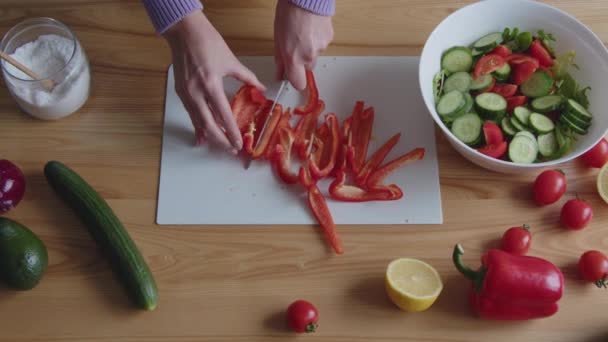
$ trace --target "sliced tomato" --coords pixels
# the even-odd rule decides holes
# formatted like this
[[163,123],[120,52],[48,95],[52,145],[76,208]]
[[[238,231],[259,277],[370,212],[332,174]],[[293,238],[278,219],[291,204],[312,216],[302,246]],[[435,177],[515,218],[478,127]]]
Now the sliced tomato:
[[507,62],[508,63],[512,66],[527,63],[532,63],[537,69],[540,65],[539,60],[533,57],[529,56],[525,54],[518,53],[514,53],[505,58]]
[[504,137],[501,129],[495,122],[487,121],[483,124],[482,129],[484,133],[485,141],[487,145],[498,145],[504,141]]
[[504,58],[502,56],[495,54],[487,54],[480,59],[475,66],[473,74],[476,79],[483,75],[488,74],[502,67],[506,63]]
[[514,84],[504,83],[502,84],[498,83],[500,84],[495,84],[491,92],[495,93],[504,97],[505,98],[510,97],[515,95],[518,89],[518,86]]
[[525,62],[520,64],[514,65],[511,77],[511,81],[516,85],[520,85],[530,77],[536,71],[539,66],[532,62]]
[[496,54],[501,56],[504,58],[508,57],[512,53],[510,49],[507,46],[503,45],[499,45],[490,52],[492,54]]
[[479,152],[490,157],[498,159],[502,157],[506,152],[508,147],[506,141],[504,141],[496,145],[487,145],[476,150]]
[[506,98],[507,102],[507,112],[509,113],[513,112],[514,108],[516,107],[525,105],[527,102],[527,97],[522,95],[518,95],[520,96],[514,96],[508,97]]
[[541,41],[537,39],[531,45],[528,51],[529,54],[540,62],[540,65],[550,67],[554,65],[553,59],[547,49],[542,45]]

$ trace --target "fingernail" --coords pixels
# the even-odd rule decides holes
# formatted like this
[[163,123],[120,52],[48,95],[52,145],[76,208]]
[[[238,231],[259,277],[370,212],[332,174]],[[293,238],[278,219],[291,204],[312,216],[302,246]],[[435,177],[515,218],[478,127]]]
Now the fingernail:
[[233,155],[237,155],[238,153],[239,152],[235,149],[233,149],[230,151]]
[[241,150],[243,146],[243,143],[241,139],[237,140],[235,148],[238,150]]

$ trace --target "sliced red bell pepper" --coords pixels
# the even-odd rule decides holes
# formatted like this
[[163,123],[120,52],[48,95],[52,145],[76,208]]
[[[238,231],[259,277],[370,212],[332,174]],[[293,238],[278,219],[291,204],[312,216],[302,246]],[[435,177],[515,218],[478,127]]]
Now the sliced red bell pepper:
[[299,106],[295,108],[294,113],[298,115],[306,115],[312,113],[317,107],[319,100],[319,95],[314,76],[313,72],[310,70],[306,70],[307,88],[307,103],[303,106]]
[[341,131],[342,141],[344,143],[348,143],[351,131],[352,117],[353,116],[349,116],[349,117],[343,120]]
[[476,80],[481,76],[492,73],[493,72],[500,68],[506,63],[505,59],[501,56],[496,54],[488,54],[479,59],[474,68],[473,75]]
[[300,183],[304,188],[309,189],[312,185],[316,184],[316,182],[312,177],[308,166],[306,165],[302,165],[299,170],[298,177]]
[[248,124],[247,129],[243,136],[244,149],[248,154],[252,155],[254,151],[253,150],[256,145],[258,140],[260,137],[261,129],[264,124],[266,120],[270,115],[270,109],[272,105],[272,100],[267,100],[265,104],[259,107],[255,114],[252,122]]
[[326,120],[322,127],[326,133],[319,130],[318,137],[323,143],[322,149],[317,151],[320,158],[311,158],[310,163],[310,171],[314,179],[321,179],[327,177],[334,168],[336,162],[338,151],[340,145],[339,122],[334,112],[326,115]]
[[291,116],[291,112],[290,108],[287,108],[282,115],[270,139],[269,143],[269,147],[267,148],[265,157],[268,159],[271,159],[271,155],[273,154],[274,148],[276,145],[280,143],[279,138],[279,127],[289,127],[291,130],[290,122]]
[[326,237],[333,249],[338,254],[343,254],[343,249],[336,231],[335,223],[326,202],[325,198],[320,191],[317,185],[313,184],[308,190],[308,203],[317,221],[321,226]]
[[238,127],[242,134],[245,134],[249,128],[249,124],[253,122],[254,118],[260,107],[266,103],[266,99],[262,93],[255,87],[248,85],[243,85],[237,92],[232,99],[231,108]]
[[491,51],[490,54],[496,54],[501,56],[504,58],[505,58],[511,54],[512,52],[507,46],[503,45],[499,45]]
[[515,107],[522,106],[526,104],[528,99],[527,97],[522,95],[517,95],[519,96],[514,96],[506,98],[507,104],[507,113],[512,113]]
[[373,171],[377,169],[397,143],[398,143],[400,139],[401,133],[397,133],[388,140],[371,156],[356,175],[355,178],[355,183],[362,187],[366,187],[368,177]]
[[[259,142],[257,144],[251,155],[252,159],[257,159],[261,157],[266,155],[266,151],[269,150],[271,141],[276,128],[283,115],[282,106],[277,103],[273,109],[273,111],[268,119],[268,122],[262,136],[258,137]],[[262,131],[263,126],[265,122],[261,122],[259,127],[256,127],[257,130]]]
[[463,264],[462,257],[464,251],[461,245],[457,244],[454,248],[452,259],[455,266],[464,276],[472,282],[472,287],[469,299],[474,310],[480,318],[495,320],[527,320],[547,317],[556,313],[559,307],[558,302],[564,293],[564,276],[558,267],[546,260],[536,257],[511,254],[497,249],[492,249],[483,254],[481,267],[477,272]]
[[295,131],[295,139],[294,144],[298,153],[298,156],[303,160],[309,158],[309,140],[312,135],[315,131],[317,127],[317,122],[318,118],[326,107],[324,103],[321,99],[313,112],[308,115],[301,117],[296,126]]
[[369,177],[367,183],[368,187],[373,187],[381,184],[385,177],[397,169],[405,165],[423,158],[425,153],[425,148],[415,148],[409,152],[386,163],[374,171]]
[[508,143],[505,141],[501,141],[503,142],[493,144],[489,144],[480,148],[477,149],[477,151],[492,158],[500,159],[506,152],[508,147]]
[[542,66],[550,67],[554,65],[554,61],[551,55],[547,49],[543,46],[540,40],[536,39],[531,45],[528,52],[531,56],[537,59]]
[[367,152],[372,131],[375,113],[373,107],[365,108],[367,109],[361,111],[360,108],[363,104],[362,102],[358,102],[353,113],[351,126],[350,143],[354,149],[354,158],[350,161],[353,172],[358,173],[367,157]]
[[294,135],[291,127],[279,127],[279,143],[274,148],[274,152],[271,159],[280,178],[287,184],[295,184],[298,180],[298,174],[292,172],[291,157],[294,140]]
[[495,85],[491,91],[493,93],[500,95],[505,98],[513,96],[517,93],[518,87],[518,86],[514,84],[505,83],[501,83],[499,84],[495,84]]
[[[344,171],[339,171],[337,177],[331,184],[329,190],[330,196],[334,199],[341,201],[350,202],[382,201],[396,200],[402,197],[402,193],[397,186],[398,191],[396,192],[394,188],[392,188],[381,186],[369,189],[365,189],[352,185],[345,185],[346,175]],[[395,187],[397,185],[391,185]]]

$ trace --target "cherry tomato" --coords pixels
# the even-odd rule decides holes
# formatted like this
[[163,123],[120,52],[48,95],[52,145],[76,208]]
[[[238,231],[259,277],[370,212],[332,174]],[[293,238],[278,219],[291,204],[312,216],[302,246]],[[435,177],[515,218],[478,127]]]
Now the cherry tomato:
[[594,168],[601,168],[608,160],[608,141],[603,137],[595,146],[581,156],[582,161],[589,167]]
[[569,229],[578,230],[585,228],[593,217],[593,211],[591,206],[586,202],[582,200],[578,199],[570,199],[562,208],[560,218],[561,223]]
[[530,227],[524,224],[523,226],[519,227],[512,227],[507,230],[503,235],[501,241],[501,249],[506,252],[519,255],[523,255],[527,253],[529,249],[531,242],[531,235],[529,231]]
[[606,276],[608,273],[608,257],[602,253],[598,251],[594,250],[589,250],[582,254],[580,258],[579,257],[578,268],[579,272],[582,278],[587,281],[596,283],[597,287],[606,287],[605,280]]
[[507,46],[503,45],[499,45],[490,52],[491,54],[495,54],[505,57],[509,56],[512,52],[511,51]]
[[523,64],[527,63],[531,63],[536,69],[540,67],[540,62],[536,58],[529,56],[525,54],[518,53],[514,53],[506,57],[505,59],[511,66]]
[[297,300],[288,306],[287,313],[287,318],[290,328],[296,332],[301,333],[305,332],[310,333],[315,332],[318,325],[318,312],[316,308],[310,303],[304,300]]
[[556,170],[547,170],[539,174],[534,182],[533,191],[534,199],[537,204],[541,206],[551,204],[557,202],[562,197],[566,190],[566,180],[563,172]]
[[500,95],[505,98],[510,97],[515,95],[518,89],[518,85],[505,83],[503,84],[496,84],[493,89],[492,92],[497,94]]
[[535,65],[533,62],[525,62],[518,64],[512,66],[513,70],[511,76],[511,80],[514,84],[519,85],[523,84],[527,79],[531,77],[538,68],[538,64]]
[[484,133],[485,141],[487,145],[494,145],[502,143],[504,141],[504,137],[501,129],[495,122],[487,121],[483,124],[482,129]]
[[473,72],[474,78],[478,78],[483,75],[488,74],[500,68],[506,63],[504,58],[502,56],[495,54],[488,54],[479,59],[475,67]]
[[536,39],[531,45],[528,51],[530,55],[538,60],[541,65],[549,67],[553,66],[554,62],[550,54],[545,48],[542,44],[540,40]]
[[500,142],[502,143],[491,145],[487,145],[483,147],[477,149],[477,151],[481,153],[490,157],[498,159],[502,157],[506,152],[508,147],[508,145],[506,141]]
[[520,96],[514,96],[508,97],[506,98],[507,102],[507,112],[509,113],[513,112],[514,108],[525,105],[527,102],[527,97],[522,95],[518,95]]

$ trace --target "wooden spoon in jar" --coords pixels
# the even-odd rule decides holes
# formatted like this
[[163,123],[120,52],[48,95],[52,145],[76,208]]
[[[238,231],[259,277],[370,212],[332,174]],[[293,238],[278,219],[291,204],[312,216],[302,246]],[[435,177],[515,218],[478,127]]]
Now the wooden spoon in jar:
[[[26,74],[34,80],[40,80],[41,78],[31,70],[20,63],[7,54],[0,50],[0,57],[12,65]],[[53,80],[49,79],[46,79],[41,81],[42,86],[49,92],[54,88],[55,84]]]

